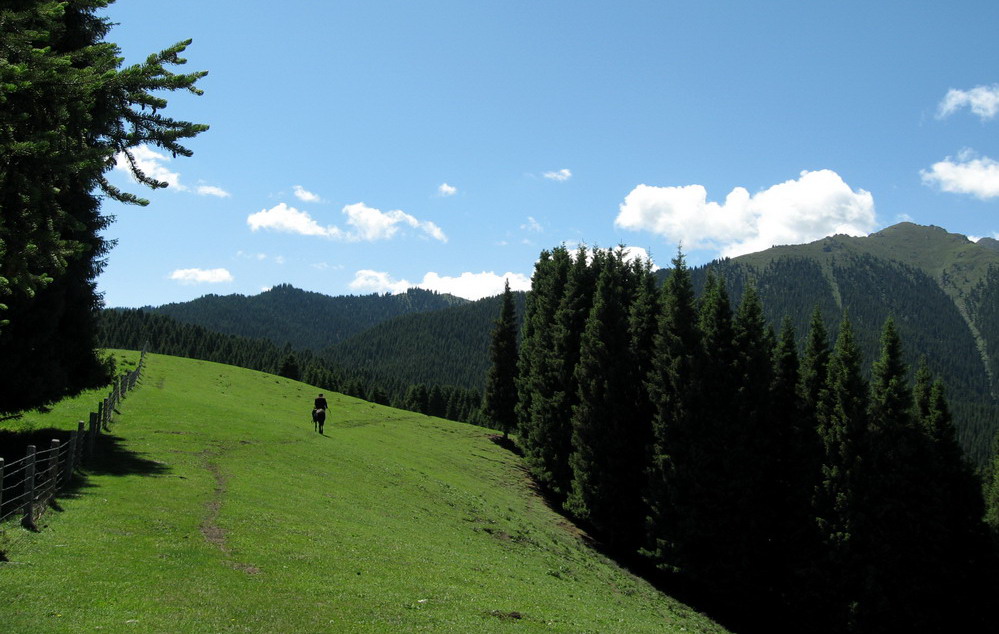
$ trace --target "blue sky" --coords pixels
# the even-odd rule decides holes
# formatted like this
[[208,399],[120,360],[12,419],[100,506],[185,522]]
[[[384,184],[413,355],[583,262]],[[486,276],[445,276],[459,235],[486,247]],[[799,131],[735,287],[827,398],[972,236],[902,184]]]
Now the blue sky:
[[110,179],[152,200],[147,208],[105,203],[116,220],[105,236],[118,241],[98,282],[108,306],[156,305],[211,294],[255,294],[280,282],[331,295],[393,292],[417,285],[474,299],[498,293],[506,277],[514,288],[526,288],[540,250],[561,244],[628,245],[666,267],[681,242],[691,264],[838,233],[862,235],[908,219],[977,238],[999,234],[999,2],[470,2],[118,0],[105,14],[118,24],[107,38],[120,46],[127,65],[185,38],[193,38],[185,70],[208,70],[203,96],[171,95],[167,115],[209,124],[211,129],[190,143],[194,157],[168,158],[154,148],[140,148],[136,155],[172,187],[145,193],[118,169]]

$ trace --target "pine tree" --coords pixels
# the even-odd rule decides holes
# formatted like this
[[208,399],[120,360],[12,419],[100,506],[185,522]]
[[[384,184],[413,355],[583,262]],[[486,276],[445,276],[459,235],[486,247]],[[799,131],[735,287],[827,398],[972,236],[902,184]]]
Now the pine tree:
[[541,486],[553,491],[555,486],[554,468],[556,451],[551,434],[552,402],[561,386],[558,371],[561,365],[555,354],[554,346],[556,313],[563,296],[572,259],[565,247],[557,247],[550,254],[543,252],[536,265],[532,280],[532,288],[526,304],[522,343],[518,360],[517,405],[519,440],[523,445],[526,461],[532,474]]
[[813,311],[801,366],[799,391],[801,400],[805,409],[804,414],[814,420],[818,410],[818,406],[821,394],[826,385],[828,364],[830,355],[828,333],[817,305]]
[[137,180],[154,188],[167,186],[139,171],[130,150],[146,143],[186,157],[192,153],[180,143],[208,128],[162,115],[167,101],[153,93],[183,89],[200,94],[194,84],[206,73],[174,74],[166,67],[186,62],[179,56],[190,42],[183,42],[148,58],[144,63],[120,70],[119,48],[102,40],[112,28],[109,21],[94,14],[111,3],[107,0],[70,0],[60,3],[16,1],[0,7],[0,82],[4,87],[4,107],[0,112],[0,352],[5,368],[16,368],[16,375],[0,370],[0,411],[40,404],[67,391],[95,384],[105,377],[95,356],[97,310],[101,302],[94,283],[109,247],[100,233],[111,220],[102,214],[95,190],[122,202],[145,204],[140,198],[112,187],[103,175],[115,165],[114,157],[123,153]]
[[289,351],[282,360],[280,365],[277,370],[277,375],[294,380],[300,380],[301,376],[301,372],[298,361],[294,353]]
[[[926,562],[919,555],[926,552],[926,543],[928,489],[932,484],[925,471],[928,455],[922,434],[913,420],[913,401],[899,338],[893,319],[885,321],[881,342],[881,355],[872,367],[866,441],[858,447],[861,457],[856,490],[858,501],[854,533],[857,550],[864,562],[861,579],[862,591],[854,615],[857,627],[863,631],[884,631],[893,625],[908,624],[909,631],[925,621],[927,607],[932,600],[932,574],[927,577]],[[898,579],[906,579],[904,586],[898,583]]]
[[732,415],[720,421],[720,437],[726,438],[729,445],[725,462],[735,504],[725,518],[730,522],[728,544],[731,552],[728,563],[732,566],[733,586],[742,589],[740,602],[749,607],[773,595],[781,576],[777,568],[777,559],[789,545],[777,543],[774,537],[780,525],[778,519],[788,511],[780,494],[784,465],[783,455],[785,430],[774,416],[775,405],[771,399],[774,372],[772,362],[774,345],[772,329],[767,325],[755,286],[750,284],[746,289],[733,320],[734,375]]
[[834,630],[856,627],[855,606],[862,590],[863,555],[856,542],[855,530],[862,511],[859,486],[862,453],[867,441],[867,385],[861,374],[861,359],[848,317],[844,316],[828,365],[826,384],[820,395],[818,405],[818,430],[822,443],[820,483],[816,491],[814,502],[819,534],[825,554],[821,572],[822,578],[815,581],[823,588],[822,596],[817,598],[825,604],[817,606],[819,618]]
[[629,308],[634,291],[622,250],[594,260],[599,273],[591,308],[580,343],[579,361],[575,368],[575,380],[578,386],[577,398],[572,411],[571,424],[572,452],[568,461],[572,471],[571,489],[564,505],[568,511],[591,526],[612,546],[626,548],[638,544],[643,515],[641,493],[644,470],[645,422],[634,417],[634,401],[629,400],[630,388],[634,383],[634,364],[627,354],[630,341]]
[[923,476],[924,494],[920,501],[920,552],[910,554],[921,561],[920,573],[932,573],[923,583],[927,589],[923,599],[912,595],[905,596],[918,606],[913,611],[920,615],[927,631],[939,631],[952,627],[966,631],[988,629],[988,621],[981,609],[996,593],[996,555],[991,551],[986,526],[982,520],[985,507],[979,480],[959,447],[942,381],[934,381],[924,358],[917,369],[913,415],[916,425],[922,432],[928,455],[917,467]]
[[517,364],[518,360],[517,341],[517,324],[514,304],[508,280],[506,280],[501,311],[491,335],[490,355],[491,366],[487,375],[483,404],[484,415],[503,432],[505,438],[516,428],[517,416],[516,410],[517,402]]
[[683,538],[684,509],[691,503],[692,479],[696,477],[695,469],[696,457],[691,440],[699,421],[698,416],[701,401],[700,356],[700,332],[698,327],[693,285],[682,252],[672,260],[673,268],[662,290],[660,305],[661,309],[647,386],[653,410],[651,452],[646,503],[650,515],[647,525],[649,553],[659,567],[680,572],[686,568]]

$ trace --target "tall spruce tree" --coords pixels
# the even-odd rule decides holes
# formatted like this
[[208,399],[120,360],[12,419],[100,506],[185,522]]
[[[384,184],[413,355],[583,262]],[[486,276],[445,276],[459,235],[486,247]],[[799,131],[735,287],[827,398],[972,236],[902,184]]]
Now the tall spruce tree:
[[[526,461],[532,474],[542,487],[554,492],[557,486],[556,474],[560,451],[568,451],[557,444],[553,428],[555,397],[562,388],[560,371],[562,364],[555,351],[556,326],[556,314],[564,295],[572,259],[566,247],[559,247],[552,250],[548,258],[544,252],[536,265],[532,280],[532,288],[526,305],[521,348],[518,361],[518,417],[519,439],[523,446]],[[567,452],[563,459],[567,461]]]
[[899,338],[893,319],[889,318],[884,325],[881,341],[881,354],[872,367],[866,441],[858,447],[861,457],[856,490],[858,502],[853,531],[857,549],[863,561],[860,580],[863,591],[858,597],[854,615],[856,628],[861,631],[887,631],[894,625],[908,625],[904,628],[911,631],[926,621],[927,609],[932,603],[932,573],[928,574],[921,554],[926,553],[927,507],[929,487],[934,483],[927,478],[926,465],[929,457],[923,435],[913,419],[913,400]]
[[862,453],[867,441],[867,384],[861,373],[861,357],[848,316],[843,316],[835,346],[829,359],[826,383],[819,396],[818,409],[818,430],[822,443],[820,479],[814,498],[815,512],[824,555],[815,583],[822,588],[821,596],[816,596],[816,617],[834,630],[854,629],[856,625],[856,606],[862,592],[864,559],[855,535],[863,507],[859,490]]
[[780,577],[776,565],[780,553],[788,545],[775,543],[774,537],[779,525],[778,518],[788,511],[781,496],[783,428],[773,415],[774,407],[771,397],[774,373],[772,363],[774,345],[772,332],[765,320],[761,301],[754,285],[750,284],[746,289],[732,322],[734,355],[733,366],[733,411],[729,418],[720,420],[722,436],[727,438],[730,445],[726,462],[735,504],[728,515],[732,537],[728,539],[734,587],[741,588],[741,602],[748,607],[773,597]]
[[731,305],[723,282],[710,273],[697,315],[700,343],[697,377],[704,392],[692,411],[695,420],[676,441],[687,446],[680,450],[687,453],[687,460],[675,466],[670,485],[676,489],[671,510],[675,521],[670,522],[677,562],[689,578],[720,601],[725,601],[737,587],[739,573],[745,564],[743,543],[737,532],[743,528],[733,510],[740,507],[739,467],[742,462],[739,444],[742,440],[735,421],[737,380]]
[[826,385],[829,358],[831,353],[829,343],[829,335],[817,305],[813,310],[801,365],[799,394],[804,408],[804,415],[811,419],[814,426],[821,394]]
[[693,284],[682,251],[672,260],[673,268],[662,289],[660,300],[661,309],[654,344],[654,352],[646,385],[653,410],[651,453],[648,470],[646,501],[649,517],[647,521],[647,547],[650,555],[659,567],[676,572],[685,571],[686,562],[683,550],[684,509],[690,505],[697,457],[690,441],[697,427],[701,400],[700,357],[700,331],[698,327]]
[[485,416],[504,433],[505,439],[516,427],[516,414],[517,394],[516,379],[518,355],[517,348],[517,319],[512,295],[508,279],[505,284],[501,310],[491,335],[490,353],[491,365],[487,375],[483,406]]
[[630,388],[634,382],[634,364],[627,353],[630,344],[629,309],[634,292],[634,280],[629,267],[624,261],[622,248],[595,260],[599,273],[591,308],[580,343],[580,359],[574,371],[578,392],[571,416],[572,448],[569,463],[572,470],[571,489],[565,504],[567,510],[593,527],[600,536],[613,546],[626,548],[638,545],[644,515],[641,501],[647,421],[636,418]]
[[38,404],[102,379],[95,353],[97,309],[101,303],[94,282],[109,246],[100,235],[111,219],[101,215],[96,191],[123,202],[145,204],[140,198],[112,187],[104,177],[120,155],[139,181],[154,188],[167,186],[139,170],[131,150],[141,145],[153,145],[186,157],[192,153],[180,143],[208,128],[163,115],[167,102],[155,93],[182,89],[201,94],[194,84],[206,73],[175,74],[166,67],[186,62],[180,55],[190,42],[182,42],[148,58],[144,63],[121,69],[118,47],[103,41],[112,24],[95,13],[110,4],[110,0],[69,0],[63,3],[21,0],[0,6],[0,82],[4,87],[4,107],[0,112],[0,355],[4,361],[0,376],[0,409],[5,411]]
[[[928,448],[928,455],[918,467],[924,476],[926,490],[921,501],[920,551],[911,555],[922,562],[920,572],[933,572],[924,583],[931,598],[915,610],[922,615],[925,631],[939,631],[952,627],[966,631],[983,631],[990,626],[982,607],[990,602],[996,593],[996,554],[990,547],[986,526],[982,520],[985,508],[980,481],[959,447],[942,381],[934,381],[924,358],[920,363],[916,376],[913,416]],[[917,603],[922,599],[909,595]]]
[[814,587],[807,582],[814,576],[813,566],[819,555],[820,549],[814,525],[812,499],[818,482],[820,445],[814,417],[806,415],[806,407],[801,395],[801,370],[794,329],[790,319],[785,317],[773,355],[773,377],[771,385],[771,423],[777,431],[777,447],[770,465],[777,479],[773,489],[776,503],[775,522],[771,549],[774,598],[781,602],[790,622],[806,624]]
[[544,472],[549,479],[546,483],[562,503],[570,490],[572,475],[569,458],[572,452],[572,436],[571,415],[579,394],[575,371],[579,359],[581,338],[592,304],[597,272],[605,255],[599,250],[592,251],[592,265],[590,253],[585,247],[579,247],[568,273],[564,290],[555,315],[552,339],[550,375],[545,398],[533,403],[533,419],[545,435]]

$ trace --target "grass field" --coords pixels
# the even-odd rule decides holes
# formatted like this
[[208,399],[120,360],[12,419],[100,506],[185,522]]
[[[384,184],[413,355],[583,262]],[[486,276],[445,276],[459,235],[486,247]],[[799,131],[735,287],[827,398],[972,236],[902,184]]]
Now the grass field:
[[[8,562],[0,563],[0,631],[258,632],[537,631],[596,632],[723,631],[715,623],[657,591],[589,548],[580,534],[533,493],[517,457],[489,440],[489,430],[378,406],[337,394],[327,395],[333,411],[324,435],[316,434],[308,415],[315,388],[271,375],[205,362],[151,355],[139,388],[125,399],[101,461],[88,472],[85,482],[39,520],[43,530],[30,534],[15,524],[4,525]],[[0,424],[20,429],[73,428],[100,396],[84,394],[51,410]]]

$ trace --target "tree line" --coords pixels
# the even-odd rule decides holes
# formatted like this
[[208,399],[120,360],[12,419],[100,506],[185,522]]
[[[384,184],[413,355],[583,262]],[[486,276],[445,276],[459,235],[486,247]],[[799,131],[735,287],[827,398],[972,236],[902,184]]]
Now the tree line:
[[647,263],[625,261],[622,250],[544,250],[534,271],[515,369],[508,370],[516,387],[515,415],[507,431],[515,431],[532,475],[562,510],[584,525],[612,551],[648,563],[742,629],[773,628],[776,621],[795,631],[936,631],[982,626],[995,588],[995,555],[988,538],[981,485],[958,445],[942,383],[921,362],[912,383],[894,320],[884,323],[879,354],[867,375],[849,316],[843,316],[833,343],[819,310],[814,312],[802,347],[789,318],[777,333],[768,323],[757,291],[747,284],[737,307],[732,305],[724,282],[709,273],[699,299],[681,253],[661,289]]
[[375,403],[463,422],[482,423],[481,408],[482,393],[477,389],[457,386],[419,383],[407,383],[397,377],[383,376],[357,369],[346,369],[327,360],[321,354],[305,349],[293,349],[289,343],[279,346],[269,339],[244,337],[216,332],[197,325],[181,323],[167,316],[138,309],[108,309],[102,311],[97,345],[104,348],[141,349],[144,345],[151,352],[218,362],[275,374],[308,383],[326,390],[339,392]]

